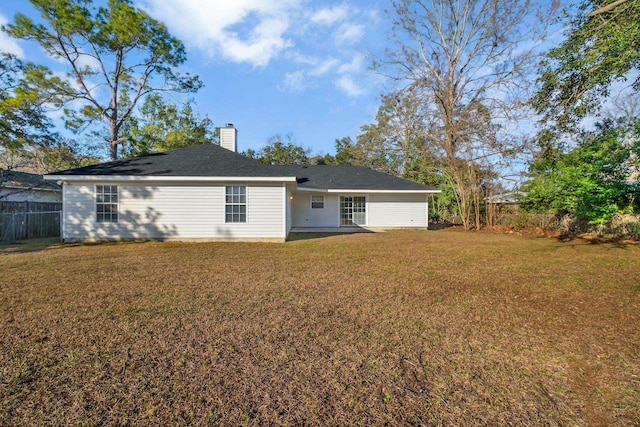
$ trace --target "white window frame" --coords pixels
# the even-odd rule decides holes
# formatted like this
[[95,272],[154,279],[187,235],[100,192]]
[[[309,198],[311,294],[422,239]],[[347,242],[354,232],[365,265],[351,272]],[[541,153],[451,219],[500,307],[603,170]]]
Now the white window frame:
[[[367,194],[341,194],[338,198],[338,223],[340,227],[364,227],[368,226],[369,220],[369,198]],[[364,224],[357,224],[352,222],[349,224],[343,224],[343,217],[342,219],[343,210],[342,199],[343,197],[348,198],[364,198]],[[352,219],[353,217],[353,211],[352,213]]]
[[110,184],[99,184],[95,186],[95,195],[96,223],[118,223],[119,219],[119,186]]
[[[227,185],[225,188],[224,201],[225,199],[224,222],[227,224],[242,224],[248,222],[248,210],[247,185]],[[238,209],[238,212],[233,212],[233,207],[244,207],[244,212],[241,212],[242,209]],[[232,212],[228,213],[228,208],[232,208]],[[229,220],[229,215],[231,215],[231,220]],[[230,189],[232,193],[228,193]]]
[[[325,205],[325,196],[323,195],[311,195],[310,198],[310,205],[311,209],[324,209]],[[322,204],[319,206],[314,206],[314,204]],[[320,200],[314,200],[314,198],[318,199]]]

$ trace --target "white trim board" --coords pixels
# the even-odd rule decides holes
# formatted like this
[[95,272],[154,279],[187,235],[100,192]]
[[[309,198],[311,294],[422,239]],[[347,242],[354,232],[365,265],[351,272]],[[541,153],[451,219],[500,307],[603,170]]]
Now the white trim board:
[[405,194],[434,194],[441,193],[441,190],[382,190],[360,189],[310,189],[297,187],[299,192],[307,192],[314,193],[312,192],[331,193],[337,193],[362,194],[377,193],[384,194],[382,193]]
[[147,181],[170,182],[295,182],[297,177],[203,177],[199,176],[195,177],[183,176],[141,176],[119,175],[46,175],[42,178],[46,180],[67,182],[96,181]]

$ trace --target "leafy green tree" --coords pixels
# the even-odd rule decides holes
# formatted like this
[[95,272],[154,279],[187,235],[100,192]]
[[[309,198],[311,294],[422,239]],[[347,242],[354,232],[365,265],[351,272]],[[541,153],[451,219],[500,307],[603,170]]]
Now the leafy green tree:
[[128,140],[123,144],[123,153],[125,157],[136,156],[159,152],[200,144],[216,142],[215,131],[212,121],[208,117],[203,118],[199,117],[195,110],[193,101],[189,100],[181,108],[177,105],[166,102],[159,94],[152,94],[147,97],[138,114],[132,118],[125,131],[129,136]]
[[378,170],[398,176],[407,176],[411,164],[415,165],[419,163],[418,159],[424,154],[425,140],[425,117],[421,102],[409,94],[400,92],[387,95],[381,97],[382,103],[377,112],[374,123],[362,126],[355,145],[350,150],[359,163]]
[[335,153],[333,164],[345,166],[354,165],[356,161],[353,155],[353,149],[354,143],[351,137],[343,137],[345,138],[335,140],[335,145],[336,155]]
[[11,54],[0,52],[0,161],[3,167],[25,169],[39,173],[44,173],[82,166],[98,160],[82,153],[78,144],[72,140],[62,138],[59,134],[51,132],[52,124],[47,115],[47,108],[59,106],[56,95],[40,90],[34,83],[45,78],[60,83],[59,79],[53,76],[45,69],[30,63],[25,63]]
[[638,184],[629,182],[629,177],[637,166],[637,160],[640,153],[640,122],[636,121],[630,125],[607,120],[597,124],[595,131],[582,134],[582,140],[578,146],[566,153],[556,153],[556,159],[544,158],[530,165],[530,178],[523,186],[523,191],[527,193],[523,206],[526,211],[569,213],[592,224],[603,224],[616,213],[622,211],[632,211],[637,202]]
[[29,146],[33,146],[45,143],[52,138],[50,131],[52,124],[46,115],[43,104],[50,99],[41,97],[41,93],[34,91],[30,81],[25,80],[25,71],[31,76],[41,70],[31,64],[26,64],[13,55],[0,51],[0,149],[19,150]]
[[[543,114],[549,130],[543,137],[552,138],[558,135],[558,131],[572,130],[581,119],[597,110],[609,94],[613,83],[626,80],[631,70],[640,70],[640,1],[582,0],[575,10],[575,15],[569,18],[566,38],[562,44],[550,50],[542,64],[539,80],[541,86],[533,100],[537,111]],[[637,77],[633,86],[640,90],[640,77]]]
[[283,140],[281,135],[277,134],[269,138],[268,145],[258,151],[249,149],[244,154],[265,164],[278,165],[310,165],[309,150],[296,143],[295,139],[292,134],[286,134],[286,142],[281,141]]
[[335,155],[327,154],[317,159],[316,163],[320,165],[337,165],[348,166],[357,165],[357,162],[353,154],[354,143],[350,136],[335,140],[335,147],[336,153]]
[[[37,23],[24,14],[17,14],[13,23],[3,26],[3,30],[13,37],[37,42],[49,56],[68,65],[70,70],[67,74],[68,80],[56,80],[41,78],[50,71],[41,68],[39,74],[24,70],[41,92],[52,93],[67,107],[68,119],[67,126],[80,131],[93,122],[104,122],[108,129],[106,138],[111,159],[118,158],[118,148],[127,138],[122,131],[139,101],[149,94],[155,92],[195,92],[202,86],[197,76],[181,75],[174,70],[186,61],[185,48],[179,40],[170,35],[165,25],[155,20],[142,10],[134,7],[130,0],[108,0],[105,6],[98,7],[89,0],[29,0],[40,14],[43,23]],[[79,103],[83,105],[75,109],[71,108]]]

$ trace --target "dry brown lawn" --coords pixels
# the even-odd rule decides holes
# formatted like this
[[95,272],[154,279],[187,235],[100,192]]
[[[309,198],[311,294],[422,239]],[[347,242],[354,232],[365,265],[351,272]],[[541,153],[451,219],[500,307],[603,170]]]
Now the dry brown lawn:
[[347,235],[298,240],[282,244],[242,243],[139,243],[0,248],[0,424],[93,425],[111,424],[327,425],[640,425],[640,247],[441,230]]

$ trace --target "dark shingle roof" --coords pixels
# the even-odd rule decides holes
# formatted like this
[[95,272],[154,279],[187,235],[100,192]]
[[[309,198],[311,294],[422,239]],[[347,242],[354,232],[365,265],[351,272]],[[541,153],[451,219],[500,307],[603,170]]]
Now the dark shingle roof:
[[126,175],[141,176],[149,176],[220,177],[296,177],[299,189],[397,190],[437,190],[433,187],[426,186],[363,167],[341,166],[296,166],[292,165],[282,166],[266,165],[240,154],[233,152],[214,144],[204,144],[145,156],[120,160],[53,173],[52,175],[73,176],[89,175],[98,176]]
[[436,190],[436,188],[423,185],[364,167],[352,166],[334,166],[328,165],[306,166],[271,166],[277,170],[281,170],[280,175],[285,176],[297,176],[298,188],[303,189],[325,189],[348,190],[394,190],[398,191],[419,190]]
[[237,177],[246,176],[251,177],[270,176],[269,166],[242,155],[213,144],[202,144],[160,153],[120,160],[53,173],[52,175],[123,175],[146,176],[184,176],[188,177],[207,176],[217,177],[222,176]]
[[0,170],[0,186],[5,186],[26,188],[35,189],[61,190],[61,187],[56,183],[44,181],[44,180],[42,175],[10,170]]

